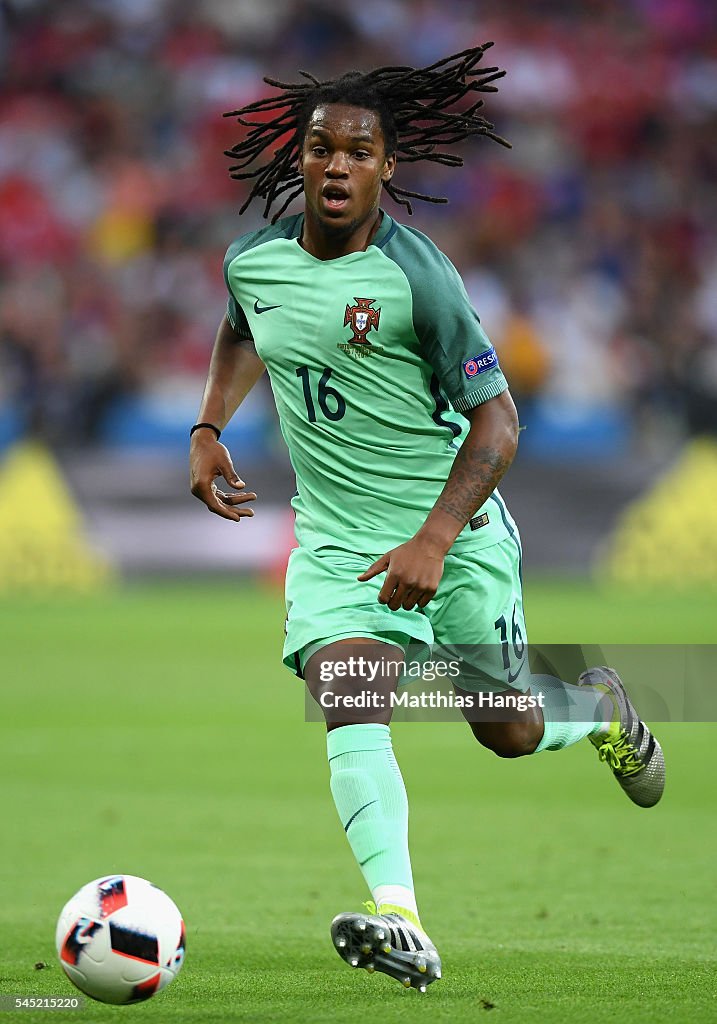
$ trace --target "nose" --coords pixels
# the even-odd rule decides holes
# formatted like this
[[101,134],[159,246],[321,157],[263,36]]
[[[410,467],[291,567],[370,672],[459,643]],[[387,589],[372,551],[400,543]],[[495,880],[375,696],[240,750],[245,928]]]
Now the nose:
[[331,178],[348,177],[348,159],[346,154],[339,151],[334,151],[326,167],[326,175]]

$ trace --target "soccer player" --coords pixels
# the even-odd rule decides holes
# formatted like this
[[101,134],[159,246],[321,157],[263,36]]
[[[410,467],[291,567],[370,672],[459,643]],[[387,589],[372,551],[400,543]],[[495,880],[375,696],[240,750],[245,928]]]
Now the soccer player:
[[[331,923],[334,946],[350,965],[383,972],[419,990],[440,976],[440,959],[419,918],[409,857],[407,796],[390,740],[391,701],[407,644],[494,645],[502,654],[500,687],[505,693],[523,693],[536,684],[527,666],[519,533],[496,487],[515,456],[518,418],[497,358],[452,264],[425,235],[394,220],[380,206],[382,190],[411,212],[410,198],[440,202],[393,183],[398,164],[426,160],[459,167],[461,160],[443,148],[475,134],[496,137],[471,94],[494,91],[498,68],[477,69],[488,43],[421,69],[389,67],[321,83],[308,74],[299,85],[265,80],[281,92],[233,113],[249,131],[233,151],[233,175],[253,181],[249,199],[265,199],[265,216],[281,196],[285,201],[270,225],[242,236],[229,247],[224,266],[229,305],[218,331],[198,420],[191,432],[191,490],[212,512],[235,523],[251,515],[256,493],[246,492],[219,434],[266,369],[296,476],[296,539],[287,570],[285,663],[305,679],[312,696],[326,707],[330,788],[347,839],[373,897],[365,913],[342,913]],[[505,721],[472,721],[477,741],[503,757],[531,755],[590,739],[629,797],[641,807],[657,803],[665,782],[661,748],[630,702],[616,672],[592,668],[574,685],[540,676],[545,704]],[[349,697],[368,688],[373,698],[368,708],[352,711]],[[279,219],[289,202],[303,191],[305,212]],[[359,678],[344,674],[351,657]],[[221,476],[232,490],[216,488]]]

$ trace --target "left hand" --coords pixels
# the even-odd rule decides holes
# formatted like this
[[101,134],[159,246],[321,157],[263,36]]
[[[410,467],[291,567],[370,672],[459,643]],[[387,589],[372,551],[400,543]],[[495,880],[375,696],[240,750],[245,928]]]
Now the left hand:
[[443,573],[445,553],[437,547],[415,537],[407,542],[387,552],[373,563],[367,570],[357,577],[362,583],[385,571],[387,575],[377,600],[395,611],[402,607],[406,610],[425,607],[435,595]]

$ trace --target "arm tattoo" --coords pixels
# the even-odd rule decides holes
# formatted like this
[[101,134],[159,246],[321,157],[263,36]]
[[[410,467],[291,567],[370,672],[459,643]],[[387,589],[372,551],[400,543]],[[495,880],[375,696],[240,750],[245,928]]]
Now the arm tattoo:
[[473,447],[468,440],[459,450],[443,491],[434,507],[446,513],[465,525],[480,506],[481,507],[496,487],[512,461],[504,452],[495,447],[485,446]]

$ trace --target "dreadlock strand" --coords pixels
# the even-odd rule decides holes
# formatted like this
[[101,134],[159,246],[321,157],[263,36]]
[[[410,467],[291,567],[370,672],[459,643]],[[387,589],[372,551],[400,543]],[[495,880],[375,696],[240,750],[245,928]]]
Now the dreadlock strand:
[[512,143],[500,136],[496,134],[491,131],[484,132],[485,136],[496,142],[502,146],[508,149],[512,149]]
[[[286,181],[281,184],[277,184],[268,191],[266,200],[264,216],[268,217],[270,207],[278,198],[291,189],[299,186],[299,188],[303,187],[303,180],[301,175],[297,173],[290,180]],[[277,218],[281,215],[282,210],[274,216]],[[289,201],[295,197],[293,193]]]
[[283,170],[285,166],[290,166],[290,154],[287,152],[278,159],[269,161],[249,171],[240,174],[232,172],[241,170],[246,166],[246,162],[233,166],[230,170],[231,176],[241,179],[258,178],[257,187],[262,188],[264,182],[279,174]]
[[[291,109],[284,109],[284,111],[278,114],[269,122],[262,120],[250,120],[245,117],[237,117],[237,122],[244,126],[252,128],[261,128],[275,123],[284,119],[289,120],[294,119]],[[275,109],[285,108],[286,104],[276,104]]]
[[246,156],[252,158],[264,152],[266,148],[286,133],[284,129],[280,129],[269,132],[265,132],[255,133],[248,137],[241,143],[235,146],[230,151],[225,151],[227,155],[239,159]]
[[263,81],[270,86],[281,89],[288,95],[294,95],[299,93],[306,92],[325,83],[320,82],[307,72],[300,71],[300,74],[310,80],[311,84],[301,83],[284,83],[278,80],[264,76]]
[[289,156],[288,155],[275,167],[271,164],[266,167],[263,175],[257,182],[256,186],[258,195],[263,196],[273,193],[278,188],[277,194],[281,193],[284,189],[279,187],[283,182],[296,180],[302,178],[298,171],[292,172]]
[[[405,69],[409,71],[409,77],[414,76],[427,75],[451,64],[450,62],[459,61],[458,67],[463,67],[472,56],[474,58],[473,63],[477,63],[482,57],[484,51],[494,44],[489,43],[470,48],[442,59],[422,69]],[[379,73],[383,69],[377,69]]]
[[401,157],[401,163],[413,163],[423,161],[442,164],[446,166],[459,167],[464,165],[463,159],[455,154],[451,154],[440,152],[427,154],[421,153],[408,153]]
[[278,151],[276,160],[268,162],[257,169],[257,179],[254,187],[257,195],[264,196],[273,186],[286,178],[287,173],[291,173],[291,148],[287,145]]
[[283,107],[291,107],[293,100],[289,97],[268,97],[254,102],[236,110],[225,112],[222,117],[238,117],[245,114],[258,112]]
[[303,190],[303,179],[301,179],[294,192],[289,195],[284,203],[272,218],[271,223],[274,224],[278,220],[288,207],[292,201],[300,195]]
[[448,204],[449,200],[444,197],[436,197],[426,194],[404,189],[394,186],[393,187],[393,191],[399,196],[414,198],[434,204]]
[[399,190],[390,183],[389,183],[384,186],[387,192],[396,203],[406,209],[409,215],[412,215],[413,211],[412,205],[408,199],[402,197]]
[[[487,87],[488,83],[505,77],[505,70],[497,69],[493,73],[484,78],[482,77],[480,81],[471,84],[471,89],[475,91],[488,91]],[[491,87],[490,91],[499,91],[496,89]]]

